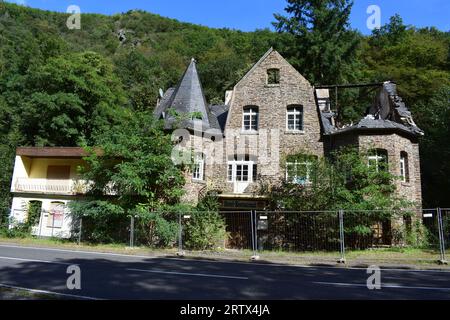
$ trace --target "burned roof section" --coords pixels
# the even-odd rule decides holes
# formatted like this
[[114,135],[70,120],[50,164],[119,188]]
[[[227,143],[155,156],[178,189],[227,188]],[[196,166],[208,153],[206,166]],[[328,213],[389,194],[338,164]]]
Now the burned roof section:
[[372,104],[368,109],[364,117],[355,124],[351,123],[340,126],[336,125],[335,114],[329,106],[329,93],[323,89],[316,89],[316,97],[321,117],[322,128],[325,135],[334,135],[346,132],[363,130],[380,131],[385,131],[390,130],[398,131],[415,136],[420,136],[425,134],[415,123],[411,113],[397,92],[396,84],[392,82],[388,81],[381,84]]

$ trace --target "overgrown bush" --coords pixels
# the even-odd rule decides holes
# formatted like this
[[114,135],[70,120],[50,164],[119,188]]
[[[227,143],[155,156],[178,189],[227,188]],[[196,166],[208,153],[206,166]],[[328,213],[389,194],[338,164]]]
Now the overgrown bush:
[[126,215],[122,208],[107,201],[97,200],[99,201],[74,201],[69,204],[72,216],[72,227],[75,231],[79,227],[80,219],[82,219],[82,240],[94,243],[108,243],[119,242],[126,243],[129,239],[129,232],[130,220]]
[[176,243],[179,226],[177,222],[177,214],[170,212],[153,212],[144,207],[140,207],[136,212],[136,239],[138,242],[151,247],[171,247]]
[[20,224],[10,229],[8,227],[4,227],[0,228],[0,236],[8,238],[25,238],[29,236],[30,235],[29,228],[26,224]]
[[193,211],[191,214],[191,218],[185,223],[185,236],[184,241],[186,248],[190,249],[201,250],[212,249],[222,244],[226,237],[225,224],[224,220],[217,211]]

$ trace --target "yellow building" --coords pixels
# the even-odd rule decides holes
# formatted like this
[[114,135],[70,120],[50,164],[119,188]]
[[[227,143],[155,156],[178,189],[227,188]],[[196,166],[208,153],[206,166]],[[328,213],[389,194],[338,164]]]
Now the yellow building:
[[17,149],[14,170],[11,185],[11,192],[13,196],[10,218],[12,226],[27,221],[30,205],[34,203],[40,210],[39,222],[32,229],[32,234],[40,236],[69,238],[76,227],[72,225],[72,221],[67,204],[72,200],[82,197],[86,191],[86,183],[79,178],[78,168],[86,163],[82,158],[88,154],[81,148],[58,147],[54,148],[21,147]]

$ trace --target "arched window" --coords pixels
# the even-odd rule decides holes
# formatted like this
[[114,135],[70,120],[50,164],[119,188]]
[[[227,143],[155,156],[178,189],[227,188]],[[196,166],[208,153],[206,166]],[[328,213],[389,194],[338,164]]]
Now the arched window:
[[195,180],[203,181],[204,179],[204,168],[205,158],[203,154],[202,153],[198,153],[195,155],[193,168],[192,173],[192,178]]
[[280,70],[275,68],[272,68],[267,70],[267,84],[271,85],[275,85],[280,83]]
[[290,105],[287,107],[286,122],[286,130],[291,131],[303,131],[303,106],[299,105]]
[[247,106],[243,108],[243,130],[246,131],[257,131],[258,129],[258,120],[259,116],[258,109],[260,109],[256,106]]
[[368,166],[372,168],[377,171],[377,172],[381,170],[386,171],[388,170],[388,158],[387,151],[384,149],[373,149],[369,151],[368,160]]
[[402,151],[400,154],[400,176],[403,182],[409,182],[409,170],[408,155],[406,152]]

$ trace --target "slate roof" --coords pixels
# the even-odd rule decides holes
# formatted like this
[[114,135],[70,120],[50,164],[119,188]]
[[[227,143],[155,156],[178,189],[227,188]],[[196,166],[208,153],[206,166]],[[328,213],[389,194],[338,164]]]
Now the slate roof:
[[217,120],[219,126],[222,131],[223,132],[224,132],[227,118],[229,109],[229,106],[227,105],[212,105],[210,108],[211,114],[213,114]]
[[[206,101],[196,66],[196,60],[192,58],[190,63],[177,86],[177,87],[168,89],[161,99],[154,112],[155,116],[159,119],[165,119],[165,127],[172,130],[175,126],[195,130],[200,130],[205,131],[209,129],[221,130],[218,119],[211,111]],[[183,118],[183,115],[187,115],[197,113],[201,114],[201,119],[193,119]],[[181,123],[178,123],[177,117],[170,113],[169,109],[174,110],[182,119]]]

